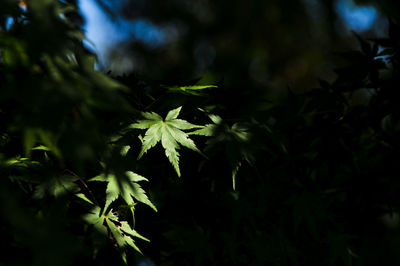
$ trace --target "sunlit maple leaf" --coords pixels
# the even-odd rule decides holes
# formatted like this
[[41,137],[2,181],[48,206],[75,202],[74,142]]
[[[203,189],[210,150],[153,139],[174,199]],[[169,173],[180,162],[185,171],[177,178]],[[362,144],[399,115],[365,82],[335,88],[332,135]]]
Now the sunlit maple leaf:
[[179,154],[177,150],[180,147],[179,144],[194,151],[201,153],[198,149],[195,144],[183,130],[187,130],[197,128],[203,128],[203,126],[195,125],[181,119],[177,118],[182,107],[179,107],[168,112],[168,113],[165,119],[153,112],[147,112],[143,113],[144,120],[140,120],[135,123],[130,125],[130,128],[141,129],[147,129],[147,130],[143,139],[142,147],[138,157],[140,159],[149,149],[153,147],[160,141],[165,151],[165,153],[168,159],[175,169],[178,175],[181,176],[179,165]]

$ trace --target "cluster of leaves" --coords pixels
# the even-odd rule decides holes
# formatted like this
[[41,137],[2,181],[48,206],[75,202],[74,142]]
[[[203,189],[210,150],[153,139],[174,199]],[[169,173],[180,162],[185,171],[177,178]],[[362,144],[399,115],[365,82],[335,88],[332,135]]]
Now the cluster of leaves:
[[[149,180],[135,172],[140,168],[139,158],[158,142],[162,143],[168,158],[180,176],[178,144],[199,152],[194,143],[183,130],[202,128],[179,118],[180,107],[169,112],[165,120],[155,113],[140,112],[141,106],[129,100],[136,88],[128,87],[95,70],[96,57],[84,48],[84,36],[81,29],[69,19],[77,14],[76,6],[60,1],[49,0],[15,1],[2,1],[0,8],[0,81],[2,89],[0,99],[1,133],[2,211],[1,235],[6,235],[4,250],[19,252],[27,251],[27,257],[10,257],[0,262],[45,265],[53,265],[55,258],[66,251],[70,257],[58,263],[67,265],[76,263],[75,255],[81,253],[89,240],[89,248],[86,252],[87,259],[96,254],[105,246],[114,242],[124,261],[127,262],[126,251],[129,246],[140,252],[134,238],[150,241],[135,231],[134,212],[137,204],[142,203],[158,211],[139,183]],[[136,129],[149,128],[144,137],[141,151],[133,143],[141,134]],[[193,91],[201,87],[170,88],[176,91]],[[139,157],[131,158],[126,153],[140,152]],[[41,251],[35,250],[35,246],[43,246]],[[124,208],[130,210],[130,215],[123,212]],[[97,183],[106,183],[105,189]]]
[[[165,178],[152,180],[151,191],[156,197],[159,211],[157,218],[146,224],[145,231],[153,232],[152,241],[157,244],[144,247],[144,253],[160,265],[358,265],[397,264],[400,260],[398,254],[399,232],[398,215],[400,203],[397,159],[399,150],[398,103],[398,52],[399,26],[391,22],[388,39],[365,40],[356,35],[362,49],[340,54],[347,62],[335,70],[338,79],[330,83],[320,80],[320,86],[301,94],[293,94],[289,89],[287,97],[272,101],[269,95],[247,93],[245,89],[225,88],[220,84],[201,103],[201,112],[207,113],[208,119],[192,109],[193,121],[204,126],[187,134],[208,136],[208,138],[197,141],[197,146],[206,156],[200,164],[195,154],[186,154],[181,169],[191,169],[190,178],[184,178],[178,183]],[[188,109],[194,105],[190,97],[187,101]],[[152,170],[159,176],[163,175],[162,170]],[[152,106],[160,109],[162,101]]]
[[[397,224],[394,218],[400,206],[398,173],[399,131],[399,52],[400,28],[391,22],[389,38],[365,41],[359,37],[362,50],[343,54],[350,62],[347,66],[337,70],[338,77],[333,83],[321,82],[321,87],[299,95],[289,92],[287,97],[272,102],[268,96],[256,91],[228,88],[222,85],[201,86],[192,81],[176,86],[145,82],[134,75],[112,78],[95,70],[95,56],[84,48],[82,30],[69,19],[78,11],[68,1],[44,0],[19,1],[7,0],[0,3],[0,152],[0,218],[1,250],[10,256],[0,258],[0,264],[21,265],[57,265],[134,263],[143,253],[160,265],[391,265],[399,262]],[[135,243],[151,239],[152,244]]]

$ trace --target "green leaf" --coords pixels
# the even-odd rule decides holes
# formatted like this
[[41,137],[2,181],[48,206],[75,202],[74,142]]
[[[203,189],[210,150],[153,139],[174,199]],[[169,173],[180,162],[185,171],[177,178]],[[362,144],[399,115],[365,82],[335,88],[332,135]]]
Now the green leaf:
[[41,164],[37,161],[33,161],[28,158],[22,158],[18,156],[19,157],[12,158],[5,161],[5,165],[9,166],[20,167],[27,167],[35,165],[39,165]]
[[[108,215],[111,217],[106,216],[105,220],[108,226],[113,237],[116,241],[119,247],[122,248],[121,253],[123,259],[127,264],[125,251],[123,248],[128,245],[135,249],[137,251],[141,254],[143,254],[142,253],[135,243],[131,236],[133,236],[137,237],[146,241],[150,241],[148,239],[144,237],[139,234],[133,229],[132,229],[126,221],[122,221],[120,222],[118,221],[118,217],[111,212],[113,211],[110,211]],[[121,224],[121,226],[118,226],[114,223],[117,222]]]
[[101,209],[99,206],[95,206],[89,213],[84,215],[83,218],[85,221],[94,226],[96,230],[105,235],[107,235],[107,228],[103,225],[105,217],[102,215],[100,215]]
[[[24,132],[24,141],[23,139],[25,153],[29,158],[31,154],[31,151],[37,149],[37,150],[41,150],[52,151],[57,157],[61,157],[61,154],[57,146],[57,137],[53,134],[50,132],[46,131],[42,129],[32,128],[27,128]],[[33,146],[38,142],[39,138],[44,145],[40,145],[36,147]]]
[[120,153],[122,156],[126,156],[130,149],[130,146],[128,145],[126,145],[122,147],[120,151]]
[[137,182],[144,181],[148,181],[146,178],[131,171],[127,171],[124,176],[118,177],[113,174],[104,175],[104,174],[97,176],[88,181],[97,181],[108,182],[106,193],[106,201],[104,209],[106,210],[110,205],[114,201],[120,196],[123,198],[127,205],[133,209],[135,204],[134,198],[135,199],[140,202],[147,205],[156,211],[158,210],[154,205],[148,198],[145,191],[141,187]]
[[110,229],[111,233],[116,241],[118,245],[118,246],[122,247],[125,245],[125,241],[121,230],[116,226],[114,222],[113,222],[109,219],[105,219],[105,220],[107,224]]
[[203,126],[200,126],[192,124],[184,120],[180,119],[175,119],[171,120],[168,120],[168,124],[182,130],[187,130],[195,128],[203,128]]
[[217,88],[217,86],[215,85],[195,85],[193,86],[180,86],[167,87],[168,91],[174,93],[180,93],[198,96],[202,95],[199,91],[210,88]]
[[100,181],[104,182],[108,180],[106,175],[105,174],[101,174],[99,175],[94,177],[88,180],[89,181]]
[[213,136],[216,126],[213,124],[206,124],[204,128],[191,132],[187,133],[190,135],[194,135],[209,136]]
[[138,159],[140,159],[143,155],[146,152],[151,148],[155,146],[161,139],[162,135],[161,131],[163,126],[161,123],[157,123],[152,125],[151,125],[149,129],[147,130],[145,135],[143,139],[142,148],[139,154]]
[[168,112],[168,113],[165,120],[169,120],[176,119],[178,116],[180,112],[181,108],[182,107],[178,107],[178,108],[172,110]]
[[138,233],[125,221],[120,221],[117,215],[111,210],[105,214],[100,214],[101,208],[97,206],[91,210],[91,212],[83,216],[83,219],[90,224],[91,224],[100,232],[105,235],[108,235],[107,228],[108,227],[111,234],[117,243],[117,245],[121,248],[120,252],[123,259],[126,264],[126,254],[124,249],[126,246],[130,246],[140,253],[142,253],[135,243],[132,237],[135,237],[149,242],[149,240]]
[[121,221],[121,229],[126,233],[133,236],[141,239],[145,241],[150,242],[150,240],[144,237],[138,233],[133,229],[129,226],[128,222],[125,221]]
[[108,183],[106,191],[106,201],[104,209],[107,209],[111,203],[117,199],[119,195],[120,191],[118,180],[114,174],[110,174],[106,177],[108,178]]
[[216,124],[220,124],[222,122],[222,118],[221,117],[217,115],[211,115],[213,114],[209,115],[209,117],[212,121],[213,122]]
[[68,175],[65,175],[61,176],[57,176],[39,184],[37,186],[33,196],[35,198],[43,198],[47,195],[50,195],[56,197],[56,198],[64,195],[70,193],[75,193],[79,190],[79,186],[74,182],[78,180],[77,179],[76,177]]
[[130,236],[125,235],[123,236],[124,238],[125,243],[133,248],[137,251],[142,254],[142,253],[136,244],[135,244],[133,240]]
[[128,171],[124,173],[128,176],[128,177],[131,182],[148,181],[148,179],[131,171]]
[[163,120],[162,117],[157,114],[153,112],[143,112],[142,114],[145,119],[146,117],[146,120],[142,120],[138,121],[141,123],[136,123],[131,125],[130,128],[145,129],[149,128],[153,125],[158,123],[161,120]]
[[207,136],[213,136],[215,132],[218,125],[222,123],[222,119],[220,116],[216,115],[209,115],[210,120],[211,119],[214,124],[207,124],[202,128],[198,130],[189,133],[189,134]]
[[225,156],[227,159],[231,168],[231,172],[233,189],[235,190],[236,186],[236,177],[239,169],[244,161],[248,162],[250,165],[253,160],[252,149],[250,140],[251,136],[248,126],[238,123],[236,123],[230,126],[223,121],[222,118],[216,115],[209,115],[210,118],[215,124],[209,124],[199,130],[191,132],[190,134],[209,136],[213,137],[208,140],[206,150],[219,152],[221,150],[225,150]]
[[87,198],[86,195],[84,195],[83,193],[79,193],[74,195],[81,199],[93,205],[95,205],[92,201]]
[[232,178],[233,190],[235,190],[236,186],[236,176],[239,169],[241,165],[241,164],[240,160],[236,165],[236,166],[233,167],[232,172]]
[[[131,236],[133,236],[149,242],[149,240],[139,234],[133,229],[130,226],[126,221],[119,221],[118,216],[110,210],[104,217],[108,227],[109,227],[111,233],[120,248],[124,248],[127,245],[133,248],[141,254],[142,253],[135,243]],[[121,254],[126,264],[126,255],[124,250],[122,249]],[[118,227],[115,223],[121,224]]]
[[51,151],[50,148],[47,147],[43,145],[38,145],[40,146],[33,147],[32,150],[38,150],[47,151]]
[[165,150],[165,154],[179,176],[181,176],[179,165],[179,154],[177,150],[180,147],[179,144],[194,151],[201,153],[198,149],[195,144],[183,130],[187,130],[195,128],[203,128],[203,126],[195,125],[178,118],[181,108],[181,106],[168,112],[168,113],[164,121],[157,113],[142,113],[146,120],[140,120],[128,127],[132,128],[143,129],[148,129],[145,134],[142,144],[142,147],[138,157],[139,160],[149,149],[153,147],[160,141]]

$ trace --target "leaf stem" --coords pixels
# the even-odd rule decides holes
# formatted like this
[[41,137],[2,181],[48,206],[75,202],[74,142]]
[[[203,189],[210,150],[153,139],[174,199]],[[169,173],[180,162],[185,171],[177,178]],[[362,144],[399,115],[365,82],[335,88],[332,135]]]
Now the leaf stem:
[[167,94],[164,94],[162,95],[157,98],[151,103],[144,108],[145,111],[148,110],[151,106],[157,102]]
[[94,195],[90,189],[87,184],[82,178],[72,171],[68,169],[64,170],[66,171],[79,179],[79,180],[87,190],[94,201],[99,207],[100,205],[96,199]]

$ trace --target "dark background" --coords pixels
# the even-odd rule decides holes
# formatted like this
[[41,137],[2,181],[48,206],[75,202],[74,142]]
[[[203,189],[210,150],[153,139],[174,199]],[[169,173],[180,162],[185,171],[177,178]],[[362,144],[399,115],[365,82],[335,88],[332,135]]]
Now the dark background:
[[[96,0],[97,4],[106,12],[111,22],[115,24],[113,32],[103,31],[92,26],[98,35],[104,35],[109,39],[114,39],[114,43],[104,50],[100,42],[97,49],[101,52],[102,66],[104,70],[112,69],[117,74],[132,71],[139,72],[157,79],[174,83],[201,77],[201,83],[214,83],[222,79],[229,86],[241,86],[262,88],[267,91],[281,93],[283,88],[289,86],[300,92],[316,85],[316,77],[333,81],[334,75],[332,69],[338,59],[333,52],[341,52],[350,47],[358,45],[351,31],[355,31],[365,37],[374,37],[383,36],[388,28],[386,15],[397,16],[396,1],[367,1],[327,0],[322,1],[304,0],[270,1],[212,1],[202,0],[188,1],[184,0],[164,1],[116,1]],[[96,23],[94,18],[91,25]],[[101,19],[98,23],[105,23]]]

